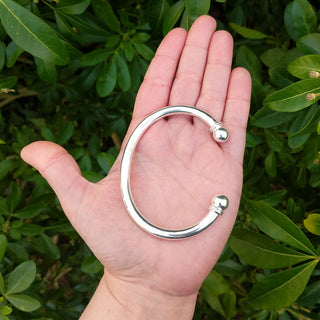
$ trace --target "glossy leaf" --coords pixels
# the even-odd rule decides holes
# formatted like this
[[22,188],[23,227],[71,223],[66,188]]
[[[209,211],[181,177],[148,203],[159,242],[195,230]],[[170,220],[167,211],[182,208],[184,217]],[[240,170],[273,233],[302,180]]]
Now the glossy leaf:
[[291,39],[292,39],[295,41],[297,41],[303,34],[300,33],[295,26],[294,20],[293,17],[293,2],[290,2],[285,9],[284,14],[284,21],[286,29]]
[[5,235],[4,234],[0,234],[0,262],[1,262],[4,256],[5,252],[7,248],[7,239]]
[[287,122],[294,118],[296,115],[295,113],[279,112],[274,111],[266,107],[262,107],[255,113],[251,119],[250,123],[254,126],[262,128],[272,128]]
[[81,270],[86,273],[96,273],[100,272],[103,268],[103,266],[99,260],[93,255],[91,255],[83,260],[81,264]]
[[283,112],[295,112],[303,109],[309,106],[317,101],[320,97],[317,97],[313,100],[307,100],[307,94],[320,92],[320,78],[316,79],[310,79],[298,81],[298,82],[291,85],[290,86],[275,92],[268,96],[264,99],[263,104],[273,110]]
[[305,135],[314,132],[316,132],[317,125],[320,119],[320,109],[318,105],[314,104],[311,108],[304,110],[300,112],[297,118],[291,126],[290,128],[289,135],[291,137],[296,137]]
[[299,228],[299,227],[286,216],[284,214],[261,201],[251,201],[247,203],[247,208],[251,218],[258,227],[265,233],[274,239],[279,240],[291,246],[309,254],[315,255],[315,249],[308,238],[306,236]]
[[106,174],[109,173],[110,170],[115,160],[115,157],[111,154],[106,153],[102,152],[97,155],[97,160],[100,166],[104,171]]
[[320,45],[319,47],[320,39],[320,34],[318,33],[311,33],[313,34],[309,34],[299,39],[297,43],[297,47],[301,53],[305,55],[312,54],[320,54]]
[[231,236],[229,240],[229,244],[233,251],[242,259],[249,264],[255,266],[263,268],[269,268],[273,269],[287,267],[310,259],[310,256],[301,253],[286,247],[279,243],[262,234],[241,228],[235,228],[232,232]]
[[185,0],[185,5],[186,11],[189,17],[191,17],[192,20],[195,20],[197,17],[208,14],[210,7],[210,0]]
[[64,45],[57,36],[53,29],[41,19],[23,7],[11,0],[0,0],[0,18],[6,31],[13,41],[20,47],[31,54],[44,60],[59,65],[63,65],[67,64],[69,60],[69,56],[65,46]]
[[109,62],[105,62],[100,72],[97,80],[96,87],[97,92],[100,97],[105,97],[111,94],[115,87],[117,82],[117,70],[116,63],[114,59],[113,59]]
[[34,262],[32,261],[26,261],[15,268],[8,278],[7,289],[6,295],[17,293],[21,292],[27,289],[31,284],[34,281],[36,273],[36,266]]
[[119,21],[113,10],[113,9],[108,0],[92,0],[91,3],[93,7],[95,14],[103,20],[104,22],[110,29],[111,30],[115,32],[121,32],[120,22]]
[[165,35],[174,27],[182,13],[184,9],[185,5],[185,4],[184,0],[180,0],[177,2],[172,6],[170,8],[167,12],[167,13],[164,19],[163,24],[162,31],[163,35]]
[[131,78],[127,64],[124,58],[119,54],[115,56],[117,71],[117,82],[121,90],[125,92],[129,90],[131,85]]
[[13,41],[9,43],[9,44],[6,48],[6,67],[8,68],[12,68],[15,64],[20,55],[25,51],[19,47]]
[[243,67],[247,69],[250,73],[252,77],[256,80],[260,82],[261,80],[261,64],[259,59],[255,53],[247,47],[245,46],[241,46],[237,52],[236,61],[237,66]]
[[317,18],[315,13],[310,3],[306,0],[295,0],[293,1],[292,10],[292,16],[294,23],[295,27],[300,34],[304,35],[312,33],[317,32]]
[[159,0],[157,1],[151,0],[148,1],[147,10],[147,18],[148,22],[153,30],[159,31],[161,30],[164,19],[166,16],[167,12],[170,7],[168,1],[169,0]]
[[138,43],[134,42],[134,46],[137,51],[138,52],[140,56],[142,56],[145,60],[150,61],[153,59],[154,55],[154,53],[152,49],[146,45],[142,43]]
[[272,177],[276,177],[277,173],[277,168],[276,155],[274,151],[270,151],[268,155],[266,156],[265,161],[265,168],[267,173]]
[[261,32],[248,28],[244,27],[232,22],[229,23],[229,24],[231,28],[245,38],[250,39],[261,39],[268,38],[268,35],[265,34]]
[[80,44],[83,44],[83,41],[76,29],[71,26],[67,21],[63,15],[59,14],[59,11],[56,10],[54,13],[58,29],[59,29],[64,37],[70,41]]
[[10,192],[8,196],[7,197],[7,202],[8,208],[10,213],[13,213],[19,202],[21,198],[21,191],[19,187],[15,182],[11,182],[10,187]]
[[34,311],[40,308],[41,306],[40,302],[34,298],[27,295],[19,294],[10,294],[6,296],[7,300],[15,307],[20,310],[25,312],[29,312]]
[[0,292],[3,296],[5,294],[6,290],[5,282],[3,276],[1,272],[0,273]]
[[41,242],[42,250],[51,258],[55,260],[57,260],[60,258],[61,254],[59,249],[57,245],[54,243],[52,241],[46,234],[43,233],[39,235]]
[[255,285],[249,293],[248,297],[248,301],[250,305],[257,308],[270,309],[277,309],[284,308],[295,302],[295,301],[301,294],[306,286],[313,271],[318,262],[315,260],[308,263],[303,264],[300,266],[267,276]]
[[56,9],[63,12],[67,14],[74,15],[82,14],[88,7],[90,4],[90,0],[60,0],[57,2]]
[[277,152],[282,152],[285,144],[285,141],[283,137],[274,129],[265,129],[264,131],[266,140],[268,144],[271,149]]
[[46,61],[45,61],[39,58],[35,58],[35,62],[37,66],[37,70],[40,78],[45,81],[49,83],[56,83],[57,81],[57,71],[55,66],[56,65],[50,62]]
[[287,68],[288,70],[292,75],[301,79],[309,79],[310,77],[309,75],[310,71],[315,71],[320,73],[320,55],[305,55],[303,56],[298,58],[290,63]]
[[307,216],[307,217],[303,222],[306,229],[310,232],[316,235],[320,236],[320,214],[314,213],[312,213]]
[[58,144],[63,145],[71,138],[74,132],[74,125],[71,121],[67,121],[61,125],[61,127],[57,141]]

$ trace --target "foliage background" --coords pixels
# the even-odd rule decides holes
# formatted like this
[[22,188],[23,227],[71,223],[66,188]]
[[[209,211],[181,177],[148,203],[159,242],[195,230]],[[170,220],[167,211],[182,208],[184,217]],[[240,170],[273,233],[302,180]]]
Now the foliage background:
[[253,77],[253,90],[245,156],[243,197],[235,229],[223,254],[201,289],[194,319],[319,319],[320,303],[319,255],[320,233],[320,166],[319,136],[320,60],[319,1],[303,0],[229,0],[225,1],[159,0],[59,0],[0,0],[0,223],[1,227],[0,242],[0,319],[31,319],[38,320],[61,319],[77,319],[86,305],[102,273],[102,267],[67,221],[54,194],[40,175],[20,160],[19,153],[23,146],[35,140],[46,139],[63,145],[77,160],[84,176],[91,181],[97,181],[107,174],[116,156],[130,119],[136,92],[157,46],[165,34],[177,24],[188,29],[197,16],[209,13],[218,20],[218,28],[230,31],[235,39],[234,66],[245,66]]

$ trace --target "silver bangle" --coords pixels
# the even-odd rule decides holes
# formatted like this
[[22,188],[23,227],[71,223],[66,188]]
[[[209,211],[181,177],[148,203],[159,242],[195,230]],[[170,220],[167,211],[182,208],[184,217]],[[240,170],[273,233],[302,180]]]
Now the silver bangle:
[[182,114],[190,115],[199,118],[209,125],[210,131],[212,131],[214,139],[218,142],[225,142],[228,138],[228,131],[222,127],[221,123],[216,121],[207,113],[197,108],[186,106],[171,106],[159,110],[149,115],[138,125],[129,138],[122,157],[121,170],[121,190],[124,203],[129,214],[137,225],[147,232],[155,236],[167,239],[180,239],[189,237],[197,234],[209,227],[223,211],[228,205],[228,198],[222,195],[216,196],[212,199],[212,203],[209,207],[209,212],[204,218],[194,225],[188,228],[179,230],[169,230],[157,227],[145,219],[139,212],[134,203],[131,192],[130,185],[130,175],[131,161],[136,147],[140,139],[147,129],[155,122],[163,118],[171,115]]

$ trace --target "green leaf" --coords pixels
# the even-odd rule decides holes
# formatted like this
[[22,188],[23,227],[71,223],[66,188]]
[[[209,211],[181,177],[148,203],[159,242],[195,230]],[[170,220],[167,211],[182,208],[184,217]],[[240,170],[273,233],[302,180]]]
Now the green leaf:
[[218,296],[227,292],[228,292],[229,288],[229,284],[228,283],[219,273],[214,270],[212,270],[209,275],[208,275],[201,288],[201,292],[203,297],[208,304],[209,304],[211,308],[219,313],[224,316],[225,316],[225,312],[223,307],[220,301]]
[[11,0],[0,0],[0,18],[6,31],[13,41],[20,47],[31,54],[44,60],[59,65],[63,65],[67,64],[69,60],[69,56],[65,46],[51,27],[35,15],[23,7]]
[[229,24],[231,28],[245,38],[250,39],[261,39],[268,38],[269,36],[265,34],[255,30],[244,27],[232,22],[229,23]]
[[307,79],[310,77],[309,74],[310,71],[315,71],[320,73],[320,55],[305,55],[303,56],[298,58],[293,61],[289,64],[287,68],[288,70],[292,75],[301,79]]
[[277,174],[277,170],[276,155],[274,151],[270,151],[268,155],[266,156],[265,161],[265,167],[266,171],[270,176],[274,178]]
[[61,259],[60,258],[61,254],[59,249],[57,245],[52,242],[52,240],[45,234],[43,233],[39,235],[39,239],[40,238],[43,251],[51,258],[55,260]]
[[309,106],[317,101],[320,97],[320,95],[313,100],[307,100],[307,94],[314,93],[320,93],[320,78],[317,79],[308,79],[299,81],[285,88],[275,92],[266,97],[263,102],[264,105],[273,110],[283,112],[295,112],[303,109]]
[[295,113],[279,112],[274,111],[266,107],[261,107],[253,116],[251,119],[250,123],[254,126],[262,128],[271,128],[280,125],[289,121],[297,115]]
[[[83,44],[83,41],[80,36],[76,29],[71,26],[61,14],[57,11],[54,12],[58,29],[59,29],[64,37],[69,40],[73,42],[75,42],[79,44]],[[70,54],[71,56],[72,58],[72,54]]]
[[100,166],[104,171],[107,174],[110,170],[115,160],[115,158],[112,154],[108,154],[103,152],[97,155],[97,160]]
[[103,266],[97,258],[93,255],[91,255],[83,260],[81,264],[81,270],[86,273],[96,273],[100,272],[103,268]]
[[311,108],[304,110],[300,112],[297,118],[291,126],[289,132],[289,137],[296,137],[305,135],[316,131],[320,116],[320,109],[318,105],[314,104]]
[[20,55],[25,51],[19,47],[18,47],[12,40],[6,48],[6,67],[8,68],[12,68],[15,64]]
[[19,231],[22,235],[31,237],[36,236],[42,233],[44,230],[42,226],[30,223],[24,223],[22,227],[18,229],[20,230]]
[[46,128],[41,128],[40,133],[41,131],[41,135],[45,140],[53,142],[56,142],[56,137],[53,133],[49,128],[45,127]]
[[162,31],[162,32],[164,36],[174,27],[182,13],[184,9],[185,5],[185,4],[184,0],[180,0],[177,2],[172,6],[170,8],[167,12],[163,22]]
[[117,71],[115,59],[113,59],[109,62],[105,62],[100,72],[97,80],[96,87],[97,92],[100,97],[105,97],[111,94],[113,91],[116,85],[117,81]]
[[296,29],[299,33],[300,34],[304,35],[312,33],[317,32],[317,18],[315,13],[310,3],[306,0],[294,0],[292,8],[292,16],[295,26]]
[[57,139],[57,143],[61,145],[64,145],[72,136],[74,132],[74,124],[70,121],[66,121],[68,122],[63,123]]
[[39,58],[35,58],[35,62],[37,66],[37,71],[41,79],[49,83],[56,83],[57,81],[57,73],[56,69],[55,64],[51,63],[52,62],[45,61]]
[[0,313],[0,320],[10,320],[8,317]]
[[[0,309],[0,314],[5,315],[10,315],[12,312],[12,308],[8,306],[1,306]],[[1,317],[0,319],[1,320]]]
[[127,64],[124,58],[119,54],[118,53],[115,57],[116,64],[117,68],[117,82],[120,88],[123,92],[125,92],[129,90],[131,86],[131,78]]
[[15,182],[11,182],[10,187],[10,192],[8,196],[7,197],[7,202],[8,208],[10,213],[13,213],[19,202],[21,197],[21,191],[19,187]]
[[312,233],[316,235],[320,236],[320,214],[312,213],[307,216],[307,217],[303,222],[304,225],[307,230]]
[[0,72],[1,72],[5,64],[5,55],[6,51],[5,48],[5,44],[2,42],[0,42]]
[[185,0],[185,5],[186,11],[188,15],[193,21],[200,16],[208,14],[210,7],[210,0]]
[[151,48],[146,45],[142,43],[140,43],[134,42],[133,44],[135,48],[141,57],[142,56],[145,60],[150,61],[152,60],[154,56],[154,52]]
[[5,252],[7,248],[7,239],[5,235],[4,234],[0,234],[0,262],[1,262],[4,256]]
[[294,83],[297,80],[288,72],[287,67],[288,66],[273,66],[275,67],[271,67],[268,72],[270,79],[270,80],[275,86],[279,88],[283,88],[288,86]]
[[284,21],[286,29],[291,39],[292,39],[295,41],[296,41],[301,37],[305,34],[304,33],[300,33],[298,29],[296,28],[293,16],[293,2],[290,2],[287,6],[284,12]]
[[22,292],[28,288],[34,280],[36,275],[36,266],[34,262],[32,261],[26,261],[21,264],[14,269],[10,275],[8,279],[7,290],[6,295]]
[[314,34],[309,34],[299,39],[297,43],[297,47],[301,53],[305,55],[312,54],[320,54],[320,45],[319,47],[320,39],[320,34],[318,33],[312,33]]
[[5,77],[7,78],[0,79],[0,90],[3,89],[10,89],[14,87],[17,83],[18,82],[18,78],[15,76],[11,76],[9,77]]
[[106,61],[107,58],[111,55],[112,51],[109,49],[96,49],[82,56],[79,61],[81,65],[86,66],[93,66],[102,62]]
[[60,0],[57,2],[56,9],[63,12],[67,14],[74,15],[81,14],[87,9],[90,4],[90,0]]
[[169,0],[159,0],[157,1],[151,0],[148,1],[147,10],[147,18],[148,22],[152,29],[156,31],[160,31],[163,23],[163,21],[166,16],[167,12],[170,7],[168,1]]
[[265,134],[265,137],[270,148],[275,151],[278,152],[284,151],[283,150],[285,144],[285,141],[283,137],[279,134],[277,130],[273,129],[266,129],[264,130]]
[[242,228],[235,228],[232,232],[229,240],[229,244],[233,251],[242,259],[249,264],[257,267],[274,269],[281,268],[293,265],[303,261],[310,260],[311,257],[286,247],[279,243],[274,241],[265,235]]
[[305,235],[294,222],[293,222],[286,216],[284,214],[261,201],[249,201],[247,204],[247,208],[251,218],[258,227],[265,233],[274,239],[279,240],[293,247],[308,253],[308,254],[315,255],[315,249],[308,238]]
[[295,302],[295,301],[301,294],[306,286],[311,275],[318,262],[316,260],[303,264],[300,266],[268,276],[261,280],[257,285],[253,287],[248,296],[248,301],[250,305],[257,308],[270,309],[277,309],[284,308]]
[[121,31],[120,23],[113,10],[108,0],[92,0],[91,3],[93,7],[95,14],[102,19],[107,26],[113,31],[118,32],[120,33]]
[[25,312],[29,312],[34,311],[40,308],[41,306],[40,302],[34,298],[26,295],[20,294],[11,294],[6,296],[7,300],[15,307],[20,310]]
[[4,279],[2,274],[0,271],[0,291],[2,295],[4,295],[6,291],[6,289]]
[[237,52],[236,61],[237,66],[243,67],[247,69],[250,73],[253,78],[259,82],[261,82],[261,64],[259,59],[255,53],[251,50],[245,46],[241,46]]
[[220,275],[217,271],[213,270],[212,270],[207,277],[202,286],[202,290],[208,291],[207,292],[211,295],[220,295],[227,292],[229,290],[229,286],[228,282],[224,279],[224,277]]

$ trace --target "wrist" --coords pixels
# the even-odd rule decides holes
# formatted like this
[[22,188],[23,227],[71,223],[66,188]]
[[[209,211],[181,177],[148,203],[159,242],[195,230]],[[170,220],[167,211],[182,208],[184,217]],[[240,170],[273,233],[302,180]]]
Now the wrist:
[[187,296],[174,296],[156,289],[146,283],[142,285],[125,281],[114,277],[106,272],[101,280],[99,285],[89,305],[81,317],[81,320],[92,320],[90,319],[100,320],[137,319],[141,320],[148,319],[160,320],[183,319],[187,320],[192,319],[196,301],[197,293]]

